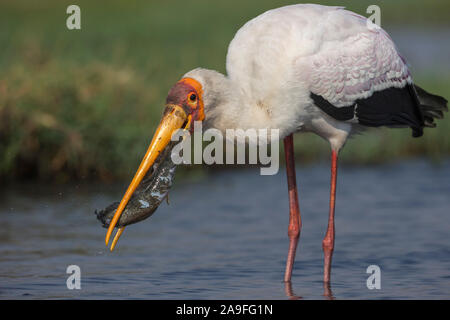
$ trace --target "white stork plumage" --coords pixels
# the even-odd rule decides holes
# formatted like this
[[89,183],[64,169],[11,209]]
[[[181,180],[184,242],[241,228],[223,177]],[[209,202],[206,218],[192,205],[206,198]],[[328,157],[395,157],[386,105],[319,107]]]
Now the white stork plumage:
[[[298,4],[267,11],[246,23],[237,33],[229,45],[226,64],[227,76],[213,70],[198,68],[187,73],[172,88],[168,94],[165,112],[148,150],[111,223],[106,238],[106,245],[122,211],[136,188],[161,151],[165,148],[174,130],[182,127],[192,131],[194,121],[203,121],[203,128],[213,127],[223,131],[227,129],[279,129],[280,137],[284,139],[290,208],[290,219],[288,233],[290,242],[284,281],[290,281],[301,225],[296,183],[293,147],[293,134],[300,132],[313,132],[329,142],[332,150],[331,190],[328,228],[323,242],[324,258],[324,282],[329,284],[331,260],[334,247],[334,216],[338,153],[351,133],[369,126],[411,127],[415,137],[422,136],[424,126],[434,127],[434,118],[442,118],[447,102],[444,98],[430,94],[414,85],[405,60],[401,57],[389,35],[382,29],[368,22],[366,18],[340,7],[332,7],[309,4]],[[123,230],[121,227],[114,240],[113,246]]]

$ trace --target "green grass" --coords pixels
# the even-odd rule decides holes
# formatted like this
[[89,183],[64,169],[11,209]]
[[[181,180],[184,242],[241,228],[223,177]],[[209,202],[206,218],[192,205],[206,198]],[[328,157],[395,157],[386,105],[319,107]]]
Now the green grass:
[[[97,179],[109,181],[119,178],[129,178],[134,172],[150,140],[161,114],[168,89],[188,70],[201,66],[224,72],[226,51],[228,44],[239,27],[249,19],[269,9],[296,2],[292,1],[153,1],[75,1],[80,5],[82,14],[82,30],[70,31],[65,27],[66,7],[74,1],[11,1],[0,2],[0,156],[0,178],[9,180],[34,178],[46,180]],[[350,141],[342,154],[343,162],[378,163],[392,158],[424,155],[437,160],[450,154],[450,141],[448,137],[450,122],[448,118],[438,122],[438,129],[427,130],[421,139],[410,139],[410,130],[373,130]],[[449,23],[450,1],[373,1],[320,1],[325,4],[343,5],[363,15],[368,4],[378,3],[382,10],[382,22],[384,26],[391,24],[441,26]],[[322,157],[327,158],[329,153],[327,143],[309,134],[300,136],[295,140],[299,161],[310,162]],[[423,87],[450,98],[450,75],[438,79],[430,75],[415,75],[416,79]]]

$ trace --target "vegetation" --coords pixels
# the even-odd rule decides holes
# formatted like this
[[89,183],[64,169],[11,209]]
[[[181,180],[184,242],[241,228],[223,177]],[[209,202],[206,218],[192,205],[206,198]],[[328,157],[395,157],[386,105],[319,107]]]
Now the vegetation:
[[[0,148],[0,179],[38,179],[62,181],[69,179],[98,179],[108,181],[119,178],[128,178],[132,175],[145,151],[160,117],[167,92],[183,73],[198,66],[203,66],[223,72],[227,46],[237,29],[249,19],[269,9],[296,2],[292,1],[154,1],[77,1],[82,13],[82,29],[71,31],[65,27],[66,7],[74,1],[38,1],[11,0],[0,2]],[[350,141],[342,156],[343,160],[364,164],[381,162],[391,158],[424,155],[437,160],[450,154],[450,117],[438,122],[438,129],[427,130],[421,139],[410,139],[410,130],[378,130]],[[440,25],[448,22],[449,1],[376,1],[383,8],[383,23]],[[311,161],[328,156],[328,145],[311,135],[296,139],[299,161]],[[416,79],[422,86],[450,98],[450,73],[439,78],[428,75],[416,75]],[[372,1],[344,2],[348,8],[362,14]],[[322,1],[321,3],[339,5],[340,1]]]

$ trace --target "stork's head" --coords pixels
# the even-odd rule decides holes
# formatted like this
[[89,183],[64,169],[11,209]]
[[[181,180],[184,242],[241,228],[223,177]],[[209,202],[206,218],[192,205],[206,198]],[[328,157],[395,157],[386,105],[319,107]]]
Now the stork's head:
[[148,149],[135,175],[119,205],[109,227],[106,238],[106,244],[108,244],[111,234],[124,209],[132,195],[140,183],[159,155],[170,142],[173,134],[179,129],[183,129],[193,131],[195,121],[203,121],[205,117],[204,111],[203,94],[203,89],[200,82],[190,77],[184,77],[173,86],[170,90],[166,100],[166,104],[161,121],[155,133]]
[[189,130],[192,133],[195,121],[203,121],[205,117],[204,111],[203,94],[203,88],[200,82],[191,77],[184,77],[174,85],[170,90],[167,97],[165,107],[162,118],[146,154],[142,162],[141,167],[144,163],[146,169],[144,173],[149,169],[160,153],[168,144],[171,140],[172,135],[179,129]]
[[166,103],[162,118],[158,127],[154,135],[151,143],[141,165],[145,165],[146,170],[143,174],[149,169],[160,153],[168,144],[171,140],[172,135],[179,129],[189,130],[192,134],[194,127],[194,122],[205,120],[203,96],[203,88],[201,83],[196,79],[189,77],[182,77],[170,90],[166,99]]
[[145,175],[146,171],[150,168],[158,156],[171,140],[172,135],[179,129],[189,130],[192,134],[194,127],[194,122],[205,120],[203,96],[203,88],[200,82],[191,77],[184,77],[174,85],[170,90],[166,99],[166,103],[162,118],[149,147],[147,153],[144,158],[141,165],[146,170],[141,174]]
[[186,77],[176,83],[169,91],[166,101],[166,108],[164,115],[174,109],[178,109],[182,112],[184,112],[184,117],[187,119],[184,128],[193,132],[194,121],[203,121],[205,117],[204,111],[203,92],[203,88],[200,82],[192,78]]
[[[171,140],[172,135],[179,129],[183,129],[193,131],[195,121],[203,121],[205,117],[204,111],[203,94],[203,88],[200,82],[191,77],[184,77],[174,85],[170,90],[167,97],[165,107],[162,118],[159,125],[154,134],[152,141],[137,173],[135,174],[142,174],[141,179],[152,165],[158,156]],[[142,173],[139,172],[142,166]]]

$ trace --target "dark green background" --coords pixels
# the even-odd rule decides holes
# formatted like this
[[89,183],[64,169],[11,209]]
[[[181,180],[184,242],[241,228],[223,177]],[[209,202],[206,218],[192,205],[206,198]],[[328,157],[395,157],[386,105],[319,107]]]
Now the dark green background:
[[[160,117],[168,89],[188,70],[201,66],[224,72],[227,47],[235,32],[248,20],[269,9],[298,2],[292,1],[34,1],[15,1],[0,2],[0,177],[2,181],[16,181],[20,179],[35,179],[65,181],[69,179],[102,180],[127,179],[132,175],[145,151]],[[347,163],[373,164],[404,157],[425,156],[438,160],[450,154],[450,117],[438,122],[438,129],[426,130],[423,139],[412,139],[410,130],[375,129],[350,141],[342,153],[342,160]],[[366,16],[366,7],[371,4],[380,5],[382,12],[382,25],[387,31],[392,26],[431,28],[449,28],[450,1],[360,1],[321,1],[320,3],[345,6],[349,9]],[[296,137],[297,159],[305,163],[328,158],[328,144],[319,138],[309,134]],[[431,91],[450,98],[450,74],[431,71],[413,75],[417,83]],[[71,31],[66,28],[66,7],[71,4],[78,4],[81,8],[82,29]]]

